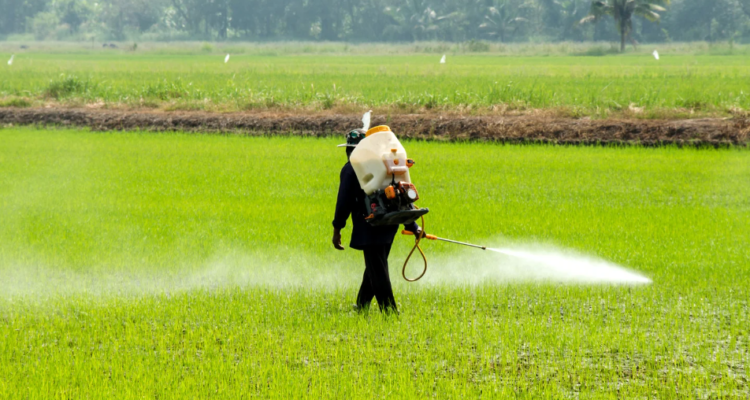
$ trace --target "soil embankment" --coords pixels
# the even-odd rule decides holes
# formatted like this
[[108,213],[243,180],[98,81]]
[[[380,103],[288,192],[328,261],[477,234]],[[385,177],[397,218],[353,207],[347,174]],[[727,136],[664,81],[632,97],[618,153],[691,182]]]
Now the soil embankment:
[[[670,145],[687,146],[747,146],[750,141],[750,119],[640,120],[634,119],[624,120],[618,119],[602,120],[558,118],[531,115],[515,116],[444,116],[432,114],[428,115],[411,115],[373,116],[373,125],[387,124],[401,137],[447,141],[456,140],[489,141],[512,143],[542,143],[595,145],[638,144],[648,146]],[[315,114],[307,115],[279,112],[216,113],[71,109],[36,109],[0,108],[0,124],[87,127],[99,131],[122,130],[177,131],[203,133],[226,133],[256,135],[278,134],[283,135],[318,136],[342,135],[351,129],[361,126],[360,115]]]

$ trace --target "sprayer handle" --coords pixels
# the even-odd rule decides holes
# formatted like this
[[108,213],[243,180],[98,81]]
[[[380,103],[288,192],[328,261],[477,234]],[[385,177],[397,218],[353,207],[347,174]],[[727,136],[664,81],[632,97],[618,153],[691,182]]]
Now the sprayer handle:
[[[437,236],[429,234],[427,234],[422,237],[431,240],[437,240]],[[402,234],[405,235],[409,235],[413,236],[414,234],[413,232],[406,230],[402,230]]]

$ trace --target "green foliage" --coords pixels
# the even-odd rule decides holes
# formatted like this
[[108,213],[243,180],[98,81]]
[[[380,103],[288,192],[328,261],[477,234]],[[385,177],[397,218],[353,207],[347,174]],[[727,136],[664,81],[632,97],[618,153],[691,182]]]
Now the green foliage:
[[7,99],[0,99],[0,107],[14,107],[21,108],[30,107],[32,104],[28,99],[16,97],[12,97]]
[[408,285],[399,278],[399,266],[413,242],[398,237],[391,254],[391,275],[401,313],[400,317],[362,316],[350,311],[364,267],[360,251],[335,251],[329,243],[339,169],[346,160],[338,138],[284,138],[22,129],[0,129],[0,377],[0,397],[142,398],[144,393],[158,398],[300,398],[481,398],[601,398],[748,397],[749,273],[746,260],[750,259],[750,152],[743,150],[702,150],[566,147],[404,142],[409,155],[418,161],[411,174],[420,191],[420,205],[430,207],[426,230],[442,236],[497,246],[531,242],[572,249],[638,270],[652,279],[653,285],[634,287],[507,282],[508,258],[434,242],[424,244],[430,263],[425,281]]
[[521,10],[526,3],[518,4],[508,0],[493,0],[491,6],[487,8],[483,21],[478,27],[483,30],[485,34],[492,38],[501,42],[506,42],[529,22],[529,20],[521,16]]
[[59,19],[56,14],[49,12],[43,12],[38,14],[33,18],[32,25],[32,31],[34,34],[35,39],[39,40],[50,39],[54,39],[53,35],[55,32],[59,24]]
[[681,35],[688,40],[700,40],[712,42],[720,40],[731,40],[738,35],[746,34],[750,26],[750,18],[743,8],[743,4],[750,10],[750,2],[738,0],[715,0],[708,2],[701,0],[684,0],[675,4],[672,11],[674,21],[682,26]]
[[316,96],[319,98],[319,99],[321,106],[322,109],[327,110],[332,109],[336,103],[336,96],[330,93],[326,93],[324,94]]
[[652,22],[658,22],[661,18],[661,14],[667,10],[661,5],[669,5],[671,0],[592,0],[590,15],[581,20],[581,23],[600,20],[603,16],[609,16],[613,18],[618,28],[618,33],[621,39],[621,44],[620,51],[623,52],[625,48],[626,39],[630,37],[633,29],[633,17],[638,16],[642,17]]
[[[736,35],[746,41],[750,38],[750,4],[745,0],[673,0],[667,13],[653,7],[667,3],[660,0],[486,0],[478,1],[438,0],[355,0],[344,3],[338,0],[70,0],[0,0],[0,36],[33,32],[37,38],[83,40],[94,37],[101,41],[251,40],[265,42],[271,40],[302,40],[363,42],[440,40],[461,43],[471,40],[487,40],[505,43],[519,42],[609,40],[625,31],[627,35],[637,41],[661,42],[667,40],[660,29],[665,28],[675,41],[711,40],[728,40]],[[606,23],[596,27],[578,24],[593,3],[595,13],[621,4],[621,11],[609,13],[623,16],[623,24]],[[659,19],[659,25],[641,22]]]
[[[18,56],[14,67],[0,69],[0,96],[36,99],[53,98],[65,103],[104,103],[115,106],[155,104],[163,108],[195,107],[199,101],[201,109],[234,111],[248,108],[313,109],[370,109],[416,111],[421,109],[444,110],[465,110],[470,105],[472,112],[481,113],[500,108],[507,110],[547,109],[587,116],[605,116],[633,105],[646,108],[643,116],[688,115],[697,110],[695,117],[710,115],[724,116],[728,109],[750,110],[750,68],[742,49],[716,45],[701,51],[706,55],[676,55],[663,48],[661,61],[655,61],[648,50],[623,57],[580,57],[609,55],[617,49],[606,45],[570,47],[571,53],[579,57],[523,57],[482,55],[463,55],[448,52],[448,64],[439,64],[440,54],[401,55],[393,54],[387,57],[326,55],[327,48],[319,49],[310,46],[311,55],[288,55],[261,56],[262,48],[235,55],[225,65],[223,48],[216,48],[213,55],[201,54],[198,45],[185,46],[192,55],[161,55],[145,50],[124,53],[105,50],[80,54],[33,53],[33,64]],[[361,53],[372,54],[373,50],[366,48]]]
[[462,49],[467,52],[490,52],[490,47],[489,43],[483,41],[475,40],[471,40],[462,44]]
[[598,45],[587,49],[581,52],[575,54],[581,56],[591,56],[598,57],[617,54],[621,51],[615,46]]
[[87,80],[83,80],[73,75],[66,75],[62,74],[59,78],[51,80],[44,91],[44,95],[58,100],[73,96],[86,94],[93,87]]

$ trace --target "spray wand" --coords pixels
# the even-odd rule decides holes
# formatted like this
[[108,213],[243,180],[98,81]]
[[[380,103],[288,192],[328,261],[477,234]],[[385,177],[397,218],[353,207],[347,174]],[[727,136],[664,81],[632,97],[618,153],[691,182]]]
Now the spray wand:
[[[458,241],[438,237],[434,235],[428,234],[422,237],[426,239],[433,240],[442,241],[455,244],[486,250],[486,246],[477,245]],[[415,234],[409,231],[403,230],[401,234],[408,235],[413,235]]]
[[[402,270],[402,277],[409,282],[415,282],[422,278],[426,274],[427,268],[427,261],[424,252],[419,244],[422,239],[436,240],[471,247],[486,250],[486,246],[477,245],[453,240],[442,238],[429,234],[424,234],[420,237],[417,237],[414,246],[405,260]],[[413,253],[418,249],[424,261],[424,268],[421,274],[415,278],[411,279],[406,277],[406,267]],[[403,229],[402,234],[405,235],[414,235],[414,233]],[[424,217],[421,217],[422,227],[422,232],[424,232]]]

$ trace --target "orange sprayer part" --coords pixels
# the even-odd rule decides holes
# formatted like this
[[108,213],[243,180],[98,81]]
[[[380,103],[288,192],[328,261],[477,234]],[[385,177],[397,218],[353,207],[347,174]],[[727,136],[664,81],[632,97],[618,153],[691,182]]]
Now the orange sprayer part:
[[386,196],[389,200],[391,199],[395,199],[396,197],[396,192],[394,187],[392,186],[387,186],[384,191]]
[[390,127],[389,127],[385,125],[380,125],[369,129],[366,133],[366,137],[368,137],[373,134],[379,132],[387,132],[391,131]]

